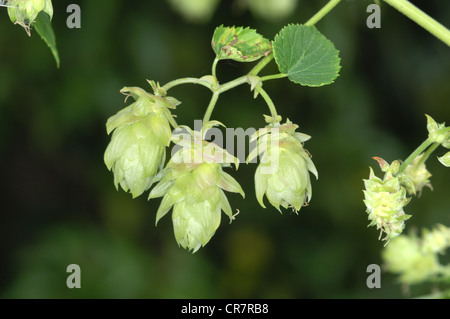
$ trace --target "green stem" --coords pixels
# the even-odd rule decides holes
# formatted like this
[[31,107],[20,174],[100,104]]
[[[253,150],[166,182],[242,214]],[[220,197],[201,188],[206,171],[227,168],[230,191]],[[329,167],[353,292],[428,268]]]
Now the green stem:
[[429,139],[427,139],[402,163],[397,174],[395,175],[399,175],[403,173],[403,172],[409,164],[427,148],[434,142]]
[[272,117],[275,118],[278,116],[275,106],[271,98],[270,97],[263,88],[259,86],[255,86],[255,91],[259,93],[264,99],[269,108],[270,112]]
[[327,4],[312,17],[303,25],[307,26],[313,26],[336,6],[341,0],[330,0]]
[[270,75],[261,77],[260,78],[261,81],[265,81],[274,79],[278,79],[288,77],[288,75],[283,73],[279,73],[279,74]]
[[407,0],[383,0],[387,3],[396,9],[421,26],[443,42],[450,46],[450,31],[444,26],[432,18],[424,12],[415,6]]
[[243,76],[242,76],[236,79],[223,84],[224,85],[220,85],[218,89],[214,92],[221,93],[227,91],[242,84],[247,83],[249,82],[248,77],[247,75]]
[[204,129],[207,123],[209,122],[212,112],[213,111],[217,101],[220,93],[217,91],[215,91],[212,96],[209,104],[203,118],[203,123],[202,134],[204,133]]
[[247,74],[249,75],[256,75],[270,62],[273,58],[273,53],[271,53],[259,61],[257,65]]
[[219,61],[220,60],[216,57],[213,62],[212,67],[212,75],[215,79],[216,77],[216,68],[217,64]]
[[184,84],[190,83],[193,84],[199,84],[208,88],[213,91],[213,88],[211,83],[205,80],[204,80],[197,78],[185,77],[187,78],[182,78],[169,82],[162,87],[163,89],[167,91],[172,88],[179,85]]
[[420,165],[426,161],[429,157],[436,149],[440,144],[438,143],[434,143],[432,146],[427,149],[423,156],[418,163],[418,165]]

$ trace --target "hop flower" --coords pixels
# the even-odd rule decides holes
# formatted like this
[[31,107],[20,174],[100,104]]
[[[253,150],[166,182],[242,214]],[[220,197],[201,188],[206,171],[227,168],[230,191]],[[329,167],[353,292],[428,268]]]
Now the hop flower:
[[424,253],[421,248],[420,239],[415,236],[400,235],[391,242],[382,253],[382,257],[385,263],[387,269],[391,272],[400,274],[399,280],[405,284],[416,284],[429,279],[430,277],[439,273],[440,267],[438,259],[436,255],[432,253]]
[[[224,191],[239,193],[244,197],[245,195],[241,187],[235,179],[221,169],[224,167],[229,166],[233,163],[238,167],[238,160],[217,145],[203,140],[201,133],[189,130],[190,134],[180,134],[173,137],[174,142],[183,147],[174,154],[164,170],[159,175],[160,182],[152,189],[149,198],[163,197],[156,216],[156,224],[173,206],[172,219],[176,241],[184,248],[195,252],[201,247],[206,245],[212,237],[220,224],[222,209],[229,217],[231,222],[234,218],[230,205]],[[210,127],[219,122],[209,122]]]
[[365,197],[364,202],[367,208],[368,215],[368,219],[372,221],[368,226],[376,225],[380,232],[380,238],[383,232],[387,235],[382,240],[387,240],[386,245],[393,238],[399,235],[404,230],[404,221],[412,217],[404,212],[403,207],[407,205],[410,199],[406,197],[406,188],[402,186],[400,177],[394,175],[399,170],[399,162],[395,161],[390,165],[381,158],[376,157],[375,159],[379,162],[380,166],[385,173],[383,180],[374,175],[373,168],[370,167],[370,174],[369,179],[364,180],[365,188],[364,193]]
[[[140,88],[134,88],[125,87],[121,92],[134,98],[135,102],[108,119],[106,126],[108,135],[114,130],[111,141],[104,154],[104,160],[108,169],[113,171],[116,189],[120,183],[123,190],[132,192],[133,198],[138,196],[151,187],[154,177],[160,168],[164,164],[166,148],[170,143],[171,135],[170,123],[176,125],[168,108],[174,108],[179,102],[173,98],[160,95],[153,95]],[[160,94],[166,93],[158,86],[155,93]]]
[[383,252],[382,256],[387,269],[391,272],[400,274],[400,282],[407,284],[415,284],[430,280],[434,280],[440,277],[447,277],[450,273],[450,266],[440,264],[438,254],[443,253],[450,245],[450,228],[438,223],[432,230],[424,229],[420,238],[416,234],[406,235],[401,235],[391,241],[389,245]]
[[51,20],[53,13],[53,9],[51,0],[10,0],[8,3],[8,13],[10,18],[13,23],[21,25],[24,28],[28,35],[30,35],[30,28],[31,24],[35,21],[39,13],[42,11],[46,12],[49,15]]
[[297,213],[305,203],[310,201],[312,195],[312,191],[309,172],[312,172],[318,179],[318,173],[308,153],[303,147],[303,143],[311,137],[294,131],[299,127],[288,120],[285,124],[279,125],[281,117],[273,118],[266,116],[266,121],[269,125],[265,128],[261,129],[252,137],[252,141],[257,140],[257,147],[248,157],[247,162],[262,154],[261,160],[255,173],[255,189],[257,199],[261,206],[265,208],[263,201],[264,194],[266,195],[270,203],[280,211],[280,205],[286,208],[290,207]]
[[434,229],[430,230],[425,229],[422,233],[422,251],[425,253],[443,253],[450,245],[450,228],[447,227],[441,224],[439,224],[434,227]]
[[431,183],[430,183],[429,179],[432,175],[427,169],[425,163],[421,161],[424,155],[423,153],[416,157],[405,169],[403,173],[407,179],[411,181],[413,187],[408,186],[410,185],[405,185],[408,194],[416,194],[417,191],[420,195],[422,190],[425,185],[431,189],[432,189]]

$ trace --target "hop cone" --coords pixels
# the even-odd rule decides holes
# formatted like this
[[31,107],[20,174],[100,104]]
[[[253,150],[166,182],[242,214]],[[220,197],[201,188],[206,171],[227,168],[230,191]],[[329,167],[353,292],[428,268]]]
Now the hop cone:
[[126,191],[130,191],[134,198],[138,196],[151,187],[155,175],[164,164],[166,148],[170,143],[171,133],[170,124],[173,120],[168,108],[174,108],[179,102],[172,98],[150,94],[139,88],[125,88],[120,91],[126,95],[131,95],[136,101],[108,119],[106,126],[108,134],[114,131],[113,135],[104,155],[104,160],[108,169],[114,173],[114,182],[117,189],[119,185]]
[[53,13],[53,8],[51,0],[10,0],[8,3],[8,13],[11,21],[22,26],[26,31],[29,36],[30,34],[30,28],[31,24],[35,21],[38,15],[42,11],[46,12],[52,19]]
[[[157,212],[156,223],[173,208],[172,219],[176,241],[184,248],[195,252],[201,247],[206,245],[212,237],[220,224],[222,210],[228,215],[231,221],[234,217],[224,190],[231,192],[239,193],[244,197],[244,193],[240,185],[228,174],[221,169],[233,163],[238,167],[238,160],[216,145],[202,140],[201,134],[191,131],[190,134],[180,134],[174,140],[182,147],[171,159],[164,170],[159,175],[160,181],[151,192],[149,198],[160,197],[164,196]],[[181,136],[182,138],[177,140]]]
[[266,120],[269,124],[266,128],[260,129],[252,139],[253,140],[257,139],[257,147],[249,156],[248,161],[254,159],[258,154],[262,156],[255,174],[255,189],[257,199],[261,206],[265,208],[263,201],[264,194],[271,204],[280,211],[280,205],[286,208],[290,207],[296,212],[300,210],[303,205],[311,199],[312,191],[309,172],[312,172],[318,179],[318,173],[308,153],[303,147],[303,143],[311,137],[294,131],[299,127],[288,120],[284,125],[277,124],[281,118],[277,119],[271,118],[266,116]]
[[377,229],[380,229],[380,238],[383,231],[386,235],[382,240],[387,240],[387,244],[389,240],[399,235],[404,230],[404,221],[412,217],[404,212],[403,207],[407,205],[410,199],[406,197],[406,189],[401,183],[401,178],[394,175],[400,164],[396,161],[390,166],[383,160],[379,158],[374,158],[379,161],[380,165],[386,173],[383,179],[378,178],[374,173],[371,167],[369,179],[364,180],[365,188],[364,193],[365,197],[364,202],[367,208],[368,218],[371,222],[369,226],[377,225]]

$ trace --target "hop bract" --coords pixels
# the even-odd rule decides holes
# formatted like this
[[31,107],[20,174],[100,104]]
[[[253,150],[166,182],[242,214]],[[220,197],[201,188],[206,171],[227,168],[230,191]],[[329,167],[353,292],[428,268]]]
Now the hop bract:
[[240,185],[228,174],[223,171],[223,167],[230,166],[232,162],[238,167],[238,160],[217,145],[203,140],[199,132],[190,131],[190,134],[174,135],[173,140],[182,148],[174,154],[164,170],[159,175],[160,181],[151,192],[149,198],[160,197],[164,196],[157,212],[156,223],[173,208],[172,219],[176,241],[184,248],[196,252],[200,247],[205,246],[212,237],[220,224],[222,210],[228,215],[231,221],[234,217],[229,203],[224,191],[239,193],[244,197],[245,195]]
[[371,222],[369,226],[377,225],[377,229],[380,229],[380,238],[383,232],[387,235],[382,240],[386,240],[388,244],[389,240],[399,235],[403,230],[405,226],[403,222],[412,216],[404,213],[403,207],[407,205],[410,199],[406,197],[406,188],[402,186],[400,177],[394,175],[398,170],[399,166],[399,162],[395,161],[390,165],[380,158],[375,158],[379,163],[385,173],[384,179],[377,178],[374,173],[371,167],[369,179],[364,180],[365,188],[364,193],[365,197],[364,202],[367,208],[368,218]]
[[294,131],[299,127],[287,120],[285,124],[279,125],[280,118],[272,118],[266,116],[266,121],[270,124],[265,128],[261,129],[253,136],[252,141],[257,140],[257,147],[249,156],[248,161],[254,159],[258,154],[262,156],[255,174],[255,189],[257,199],[261,206],[265,208],[263,201],[264,194],[266,195],[270,203],[280,211],[280,205],[286,208],[290,207],[297,213],[305,203],[310,201],[312,194],[312,190],[309,172],[314,174],[318,179],[318,173],[308,153],[303,147],[303,143],[311,137]]
[[35,21],[39,13],[42,11],[46,12],[50,16],[50,20],[53,15],[53,9],[51,0],[10,0],[8,3],[8,13],[11,21],[22,26],[26,31],[29,36],[30,34],[30,28],[31,24]]
[[152,186],[154,177],[164,163],[166,148],[170,144],[171,132],[170,123],[174,120],[168,108],[174,108],[179,102],[173,98],[151,94],[140,88],[134,88],[125,87],[121,92],[134,98],[135,102],[108,119],[106,126],[108,135],[114,130],[111,141],[104,154],[104,161],[109,170],[113,170],[116,189],[119,185],[126,191],[130,191],[135,198]]
[[444,166],[449,167],[450,167],[450,152],[447,152],[444,156],[440,157],[438,157],[439,160]]

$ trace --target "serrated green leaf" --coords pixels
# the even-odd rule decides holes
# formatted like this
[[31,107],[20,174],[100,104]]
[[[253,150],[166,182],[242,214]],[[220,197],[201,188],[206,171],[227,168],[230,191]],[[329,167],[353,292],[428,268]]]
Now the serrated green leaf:
[[307,26],[296,24],[292,24],[283,28],[275,38],[273,42],[273,49],[275,61],[278,65],[280,72],[286,74],[291,81],[302,85],[315,87],[330,84],[337,78],[340,68],[340,64],[339,51],[335,49],[334,44],[323,35],[313,26]]
[[216,55],[218,60],[226,59],[230,59],[241,62],[251,62],[269,54],[272,49],[270,41],[266,39],[261,35],[257,33],[254,29],[239,27],[224,27],[223,25],[216,28],[212,40],[212,47]]
[[58,52],[56,46],[56,42],[54,33],[51,25],[50,16],[46,12],[42,11],[37,15],[36,21],[33,25],[34,28],[48,46],[50,49],[55,59],[58,69],[60,65],[60,61]]

